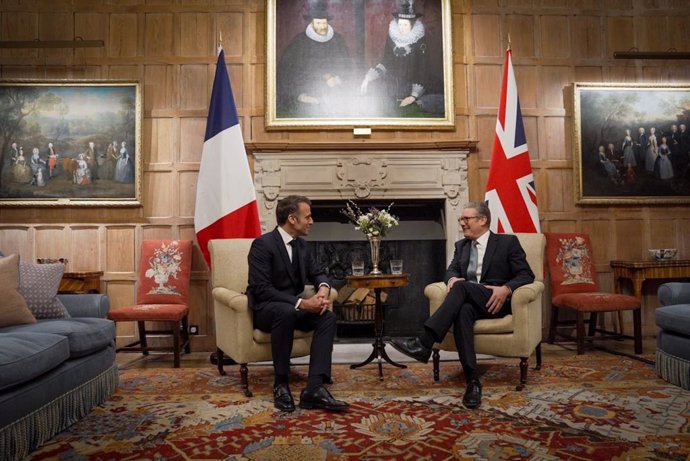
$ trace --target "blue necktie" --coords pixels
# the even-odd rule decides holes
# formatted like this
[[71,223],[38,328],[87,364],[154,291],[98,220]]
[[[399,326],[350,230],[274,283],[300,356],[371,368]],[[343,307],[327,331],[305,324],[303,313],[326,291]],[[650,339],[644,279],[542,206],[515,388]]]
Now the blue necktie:
[[477,271],[478,257],[477,240],[472,241],[470,251],[470,257],[467,272],[467,280],[471,282],[477,282]]

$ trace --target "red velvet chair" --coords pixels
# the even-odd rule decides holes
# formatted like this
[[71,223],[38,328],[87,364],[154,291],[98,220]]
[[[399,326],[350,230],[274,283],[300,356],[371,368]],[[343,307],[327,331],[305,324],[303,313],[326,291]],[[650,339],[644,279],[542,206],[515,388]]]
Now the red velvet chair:
[[[547,260],[549,269],[552,304],[548,342],[553,344],[558,336],[573,340],[572,336],[559,332],[559,326],[566,324],[572,325],[573,321],[559,322],[559,309],[564,308],[573,309],[576,313],[575,327],[576,331],[577,354],[584,354],[585,340],[591,341],[595,339],[634,339],[634,354],[642,354],[641,311],[641,303],[636,297],[627,295],[601,292],[598,285],[593,253],[589,235],[582,233],[546,233]],[[634,337],[596,327],[598,313],[627,311],[631,310],[633,314]],[[588,331],[585,335],[585,322],[588,323]],[[587,322],[585,320],[585,314],[589,314]]]
[[[139,340],[118,348],[116,352],[140,352],[146,356],[151,351],[171,351],[174,356],[174,367],[179,368],[181,351],[190,352],[188,324],[188,301],[192,255],[192,240],[144,240],[142,247],[139,271],[137,295],[137,304],[111,310],[107,317],[116,322],[129,321],[137,321]],[[172,337],[172,346],[149,346],[147,339],[147,334],[166,334]],[[146,321],[167,324],[169,328],[165,329],[146,329]]]

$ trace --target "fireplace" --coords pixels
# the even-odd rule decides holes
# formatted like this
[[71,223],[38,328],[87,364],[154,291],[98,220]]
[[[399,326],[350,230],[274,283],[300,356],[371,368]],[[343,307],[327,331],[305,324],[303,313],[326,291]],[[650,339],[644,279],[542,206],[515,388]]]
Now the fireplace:
[[[409,286],[384,291],[384,303],[386,316],[386,334],[393,336],[407,336],[417,334],[423,322],[428,316],[427,302],[422,290],[426,284],[441,280],[445,272],[445,236],[443,230],[443,199],[400,199],[391,207],[391,212],[400,218],[400,224],[381,242],[379,266],[383,272],[390,273],[390,259],[403,259],[404,270],[411,277]],[[372,269],[369,243],[340,212],[344,205],[343,201],[317,200],[312,202],[312,213],[316,222],[309,237],[310,245],[320,264],[327,269],[331,286],[339,290],[339,297],[334,306],[334,310],[338,316],[338,339],[370,337],[372,332],[373,293],[364,300],[362,291],[354,292],[346,286],[346,277],[352,274],[351,265],[353,260],[365,261],[365,274]],[[391,203],[377,200],[357,200],[357,204],[364,210],[371,207],[384,208]]]
[[[401,222],[381,244],[381,269],[388,272],[390,259],[403,259],[405,272],[410,273],[410,283],[407,287],[387,291],[386,334],[392,336],[405,336],[419,333],[428,314],[428,304],[423,292],[426,284],[441,280],[459,234],[457,219],[467,198],[467,158],[471,144],[446,148],[434,148],[432,143],[416,148],[371,143],[346,146],[343,150],[333,150],[324,145],[312,144],[284,149],[274,146],[257,146],[253,149],[256,190],[263,233],[275,227],[275,205],[280,198],[292,194],[306,195],[313,201],[312,211],[315,221],[308,239],[320,263],[327,268],[332,285],[340,289],[345,286],[345,277],[351,273],[351,262],[356,254],[371,265],[368,241],[339,213],[349,199],[355,201],[363,210],[371,206],[384,207],[394,201],[392,212],[400,217]],[[339,312],[338,336],[371,337],[373,330],[369,323]]]

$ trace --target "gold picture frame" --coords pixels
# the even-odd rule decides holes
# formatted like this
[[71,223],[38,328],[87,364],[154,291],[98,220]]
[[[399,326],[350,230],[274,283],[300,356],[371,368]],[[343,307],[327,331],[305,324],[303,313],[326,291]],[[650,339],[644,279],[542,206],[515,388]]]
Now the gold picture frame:
[[139,81],[62,81],[16,80],[0,82],[0,206],[142,206],[142,160],[141,143],[142,99]]
[[690,98],[690,86],[673,84],[582,83],[574,83],[574,150],[573,161],[575,201],[578,205],[617,205],[686,204],[690,203]]
[[[397,0],[373,0],[323,3],[306,0],[267,0],[266,128],[270,130],[280,129],[349,128],[362,127],[398,129],[450,129],[454,128],[453,65],[450,0],[416,0],[409,11],[400,11]],[[324,35],[317,34],[311,25],[314,14],[327,17],[328,26],[320,30]],[[394,27],[392,23],[409,17],[410,31]],[[411,82],[409,78],[394,79],[406,71],[422,83]]]

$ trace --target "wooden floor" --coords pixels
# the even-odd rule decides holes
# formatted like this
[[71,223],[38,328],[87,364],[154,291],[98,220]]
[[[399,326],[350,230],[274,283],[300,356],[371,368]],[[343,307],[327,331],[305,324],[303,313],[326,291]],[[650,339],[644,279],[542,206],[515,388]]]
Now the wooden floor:
[[[119,352],[116,359],[119,368],[150,368],[173,367],[173,357],[171,353],[151,353],[147,358],[138,353],[127,353]],[[369,341],[360,343],[334,344],[333,363],[344,363],[348,364],[359,363],[368,357],[372,349],[372,345]],[[575,343],[565,343],[553,344],[542,343],[543,362],[547,362],[549,357],[576,355]],[[181,366],[203,368],[211,366],[209,358],[212,351],[194,351],[190,354],[186,354],[181,357]],[[631,339],[623,341],[604,341],[595,343],[616,353],[633,355],[633,343]],[[656,349],[656,338],[645,338],[643,342],[644,357],[648,359],[653,356]],[[388,345],[385,350],[394,361],[403,363],[413,361]],[[441,359],[454,361],[458,360],[457,352],[447,352],[441,351]],[[586,350],[585,354],[607,354],[611,353],[598,348]],[[303,365],[308,363],[308,356],[292,360],[295,365]],[[480,356],[479,360],[491,360],[492,356]],[[376,361],[365,366],[374,369],[376,365]],[[530,366],[534,366],[535,359],[533,355],[530,359]],[[390,366],[384,362],[384,366]]]

